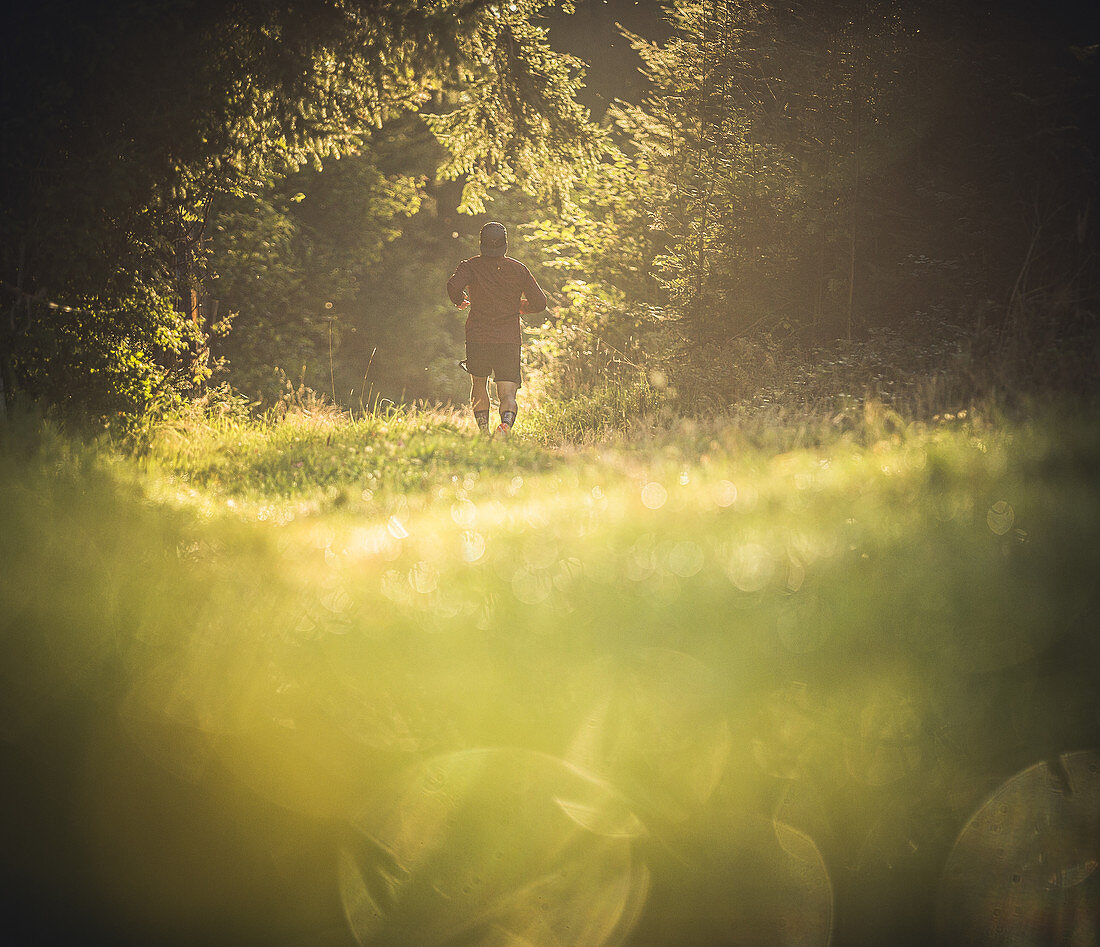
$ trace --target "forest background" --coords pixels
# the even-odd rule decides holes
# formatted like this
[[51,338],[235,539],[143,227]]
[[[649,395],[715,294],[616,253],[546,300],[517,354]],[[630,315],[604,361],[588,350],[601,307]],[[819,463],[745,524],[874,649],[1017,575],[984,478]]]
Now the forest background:
[[789,396],[804,405],[869,394],[927,413],[978,395],[1010,400],[1043,387],[1087,388],[1095,362],[1095,187],[1097,54],[1081,14],[1032,6],[730,3],[521,5],[383,3],[294,7],[185,3],[47,4],[15,13],[13,55],[5,58],[2,276],[5,311],[0,348],[5,403],[20,398],[79,421],[124,429],[221,385],[265,406],[304,384],[349,407],[401,400],[462,401],[461,320],[439,289],[459,259],[475,254],[478,228],[492,216],[511,226],[513,253],[530,264],[561,310],[563,329],[529,327],[529,387],[566,397],[607,387],[667,390],[687,412]]

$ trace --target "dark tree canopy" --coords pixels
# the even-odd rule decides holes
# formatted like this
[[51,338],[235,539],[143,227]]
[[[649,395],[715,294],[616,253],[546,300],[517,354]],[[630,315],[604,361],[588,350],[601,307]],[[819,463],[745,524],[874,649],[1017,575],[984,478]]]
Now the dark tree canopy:
[[526,24],[541,5],[528,0],[502,9],[481,0],[319,0],[297,3],[207,0],[135,0],[130,3],[45,1],[8,12],[4,30],[10,53],[3,58],[0,86],[0,270],[8,319],[0,336],[5,396],[14,391],[94,417],[131,413],[207,374],[208,315],[201,307],[202,243],[212,199],[258,192],[299,166],[354,152],[371,130],[402,111],[458,96],[454,118],[437,117],[446,138],[462,149],[451,171],[469,176],[468,200],[477,203],[488,185],[515,178],[517,165],[529,187],[562,190],[566,166],[590,160],[595,151],[585,112],[570,97],[576,64],[550,51],[541,32]]
[[679,0],[666,4],[671,35],[656,40],[624,29],[649,81],[643,96],[608,108],[618,157],[576,191],[573,208],[538,225],[543,244],[567,277],[583,281],[587,324],[619,347],[668,362],[680,388],[719,405],[743,398],[738,352],[746,338],[780,338],[786,346],[854,338],[885,326],[934,336],[985,331],[984,345],[1020,353],[1019,379],[1039,371],[1026,362],[1038,348],[1092,346],[1100,285],[1094,224],[1100,59],[1095,21],[1014,3],[1007,9],[930,0],[913,6],[894,2],[776,3],[765,0]]
[[[7,53],[0,63],[0,375],[4,404],[18,397],[91,419],[129,418],[202,388],[223,355],[231,360],[231,381],[252,390],[278,366],[342,393],[357,384],[379,341],[406,340],[415,357],[387,351],[385,381],[402,391],[412,371],[424,381],[449,360],[454,330],[429,288],[472,232],[463,222],[491,211],[534,222],[513,232],[536,248],[586,331],[639,358],[669,359],[701,387],[722,390],[732,344],[754,332],[789,338],[849,338],[876,326],[913,322],[1008,326],[1022,351],[1067,338],[1087,323],[1097,291],[1095,232],[1098,62],[1095,21],[1073,17],[1067,4],[1038,12],[1023,2],[996,8],[934,0],[780,4],[764,0],[674,0],[639,14],[629,2],[584,3],[560,46],[549,30],[574,11],[568,2],[460,0],[133,0],[119,4],[48,0],[5,13]],[[583,89],[585,64],[559,46],[598,57],[600,40],[577,32],[606,14],[628,16],[613,61],[629,46],[640,71],[617,89],[608,62],[598,62],[599,89]],[[585,359],[589,344],[579,338],[556,355]],[[602,122],[593,123],[583,102],[598,102]]]

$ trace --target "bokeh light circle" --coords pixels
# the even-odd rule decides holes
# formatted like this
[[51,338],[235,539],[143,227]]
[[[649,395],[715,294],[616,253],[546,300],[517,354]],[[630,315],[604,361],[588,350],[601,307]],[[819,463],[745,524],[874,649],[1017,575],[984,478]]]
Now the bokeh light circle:
[[355,823],[362,841],[341,851],[338,868],[341,895],[349,927],[360,944],[522,943],[544,945],[600,945],[621,939],[637,920],[648,891],[648,870],[635,851],[634,840],[644,834],[643,824],[611,787],[556,757],[530,750],[506,748],[481,748],[440,755],[410,769],[368,805]]
[[943,943],[1100,944],[1100,769],[1100,752],[1083,751],[1064,754],[1033,765],[1006,781],[974,814],[955,842],[941,879],[938,900],[938,930]]

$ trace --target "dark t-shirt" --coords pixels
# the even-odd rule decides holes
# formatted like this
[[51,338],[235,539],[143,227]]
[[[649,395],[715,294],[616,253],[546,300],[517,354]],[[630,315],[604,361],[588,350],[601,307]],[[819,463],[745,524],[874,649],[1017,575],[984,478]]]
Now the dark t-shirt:
[[527,299],[526,312],[541,312],[547,305],[546,296],[526,266],[511,257],[476,256],[460,263],[447,283],[448,295],[457,306],[462,302],[464,290],[468,290],[470,309],[466,324],[466,340],[474,342],[520,343],[521,339],[519,318],[521,305],[521,296]]

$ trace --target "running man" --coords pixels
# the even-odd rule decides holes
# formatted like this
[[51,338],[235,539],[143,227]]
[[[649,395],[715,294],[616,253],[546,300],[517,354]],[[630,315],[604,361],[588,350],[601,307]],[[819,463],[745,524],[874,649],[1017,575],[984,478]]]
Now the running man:
[[488,222],[480,231],[480,255],[461,262],[447,283],[447,293],[457,308],[470,308],[465,326],[466,340],[466,357],[463,366],[472,377],[471,401],[475,419],[481,432],[489,431],[490,402],[487,387],[488,375],[493,374],[499,397],[500,423],[497,432],[506,436],[514,426],[518,409],[516,395],[521,384],[520,353],[521,346],[520,315],[542,312],[547,306],[547,297],[525,265],[507,255],[507,231],[502,223]]

